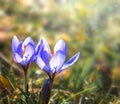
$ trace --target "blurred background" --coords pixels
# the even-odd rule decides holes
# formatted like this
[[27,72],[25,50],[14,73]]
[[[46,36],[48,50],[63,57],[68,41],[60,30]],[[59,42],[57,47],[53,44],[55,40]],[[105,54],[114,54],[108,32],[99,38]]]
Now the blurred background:
[[[22,89],[23,78],[22,71],[20,68],[16,68],[16,64],[12,61],[11,42],[12,38],[15,34],[21,40],[25,39],[25,37],[30,36],[35,40],[36,44],[42,36],[46,38],[52,50],[57,40],[62,39],[66,41],[68,49],[67,56],[67,60],[72,56],[79,51],[81,54],[79,59],[73,66],[59,74],[55,79],[52,93],[52,97],[49,104],[112,104],[116,104],[120,103],[120,49],[120,0],[58,0],[0,0],[0,74],[8,78],[15,86],[20,85]],[[29,89],[31,93],[37,94],[37,91],[40,90],[43,83],[47,76],[44,72],[39,69],[35,63],[29,68]],[[8,90],[10,89],[8,86],[6,95],[2,93],[4,88],[4,92],[7,86],[2,83],[3,78],[1,78],[0,83],[0,89],[1,97],[6,98],[7,95],[9,95]],[[88,88],[95,88],[91,90]],[[2,102],[4,100],[0,100]]]

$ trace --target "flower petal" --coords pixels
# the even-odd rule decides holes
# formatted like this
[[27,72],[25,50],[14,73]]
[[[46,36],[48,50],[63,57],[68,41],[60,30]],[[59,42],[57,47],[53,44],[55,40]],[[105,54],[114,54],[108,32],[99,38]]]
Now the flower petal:
[[22,58],[18,53],[14,53],[16,54],[13,54],[13,60],[17,63],[21,63],[22,62]]
[[48,42],[44,39],[46,38],[42,38],[43,42],[44,50],[46,50],[49,54],[51,52]]
[[40,51],[41,51],[43,43],[43,39],[41,38],[38,43],[35,49],[36,54],[37,56]]
[[22,42],[20,42],[17,48],[17,51],[16,51],[22,58]]
[[40,54],[42,59],[46,65],[49,65],[50,59],[51,58],[51,54],[49,53],[44,49],[46,47],[44,47],[41,49],[41,53]]
[[51,53],[50,48],[46,40],[44,40],[46,39],[42,37],[39,41],[36,47],[36,53],[38,56],[42,54],[39,54],[42,52],[40,51],[43,51],[44,48],[44,52],[45,50],[49,55]]
[[18,44],[19,46],[19,41],[17,37],[15,35],[12,40],[12,52],[16,52],[17,50]]
[[23,61],[27,62],[30,61],[31,57],[35,54],[35,46],[34,48],[33,44],[29,43],[26,47],[25,53],[24,53],[23,57]]
[[44,61],[41,59],[42,58],[38,56],[36,60],[36,64],[43,70],[47,73],[48,73],[49,76],[51,73],[51,71],[49,67],[45,65]]
[[65,61],[66,56],[65,56],[63,52],[59,51],[53,56],[52,57],[50,61],[50,66],[52,73],[57,72],[55,73],[59,72],[59,71],[63,65]]
[[61,71],[69,67],[75,63],[78,59],[80,54],[80,52],[77,53],[65,63],[61,69]]
[[44,62],[41,58],[41,57],[38,56],[36,60],[36,64],[42,69],[46,66]]
[[54,48],[54,54],[58,51],[62,50],[60,51],[64,52],[65,56],[66,55],[67,49],[66,42],[65,44],[64,40],[59,40],[56,44]]
[[31,37],[27,37],[23,42],[22,49],[24,49],[24,46],[30,43],[34,46],[35,46],[35,43]]

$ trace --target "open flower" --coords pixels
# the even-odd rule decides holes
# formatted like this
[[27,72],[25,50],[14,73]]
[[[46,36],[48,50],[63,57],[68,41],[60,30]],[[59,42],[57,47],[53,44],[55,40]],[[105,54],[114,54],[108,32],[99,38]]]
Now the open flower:
[[41,38],[38,44],[36,50],[37,48],[37,54],[38,54],[36,62],[38,66],[42,69],[49,75],[50,79],[53,79],[56,74],[60,73],[60,72],[74,64],[77,60],[79,58],[80,52],[77,53],[71,58],[66,62],[65,63],[67,52],[67,47],[65,42],[63,41],[65,40],[59,40],[56,44],[54,48],[55,49],[51,51],[49,46],[47,42],[44,38]]
[[65,63],[67,52],[67,47],[65,42],[63,41],[65,40],[59,40],[56,44],[54,48],[55,49],[51,51],[49,46],[47,42],[44,38],[41,38],[36,48],[37,59],[36,60],[37,65],[47,73],[49,77],[45,82],[43,86],[41,94],[42,94],[42,104],[48,104],[50,98],[51,92],[52,87],[54,78],[56,74],[60,73],[60,72],[69,67],[76,62],[79,57],[80,53],[79,52],[77,53],[71,58],[66,62]]
[[[24,71],[24,90],[27,94],[28,90],[27,81],[27,71],[30,64],[34,61],[35,61],[35,44],[32,38],[31,37],[27,37],[24,41],[19,41],[17,37],[15,35],[12,40],[12,52],[13,60],[17,63],[21,65]],[[26,100],[27,102],[27,99],[25,96]]]
[[28,67],[28,65],[32,63],[35,59],[35,44],[31,37],[27,37],[24,41],[19,41],[17,37],[15,35],[12,40],[12,48],[13,60],[17,63],[21,64],[23,68],[24,67]]

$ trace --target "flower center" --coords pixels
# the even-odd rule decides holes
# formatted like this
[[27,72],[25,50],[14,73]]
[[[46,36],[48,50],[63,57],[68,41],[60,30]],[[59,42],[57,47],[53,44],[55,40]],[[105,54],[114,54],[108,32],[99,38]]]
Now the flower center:
[[22,52],[22,56],[24,56],[26,49],[26,45],[24,45],[24,48]]

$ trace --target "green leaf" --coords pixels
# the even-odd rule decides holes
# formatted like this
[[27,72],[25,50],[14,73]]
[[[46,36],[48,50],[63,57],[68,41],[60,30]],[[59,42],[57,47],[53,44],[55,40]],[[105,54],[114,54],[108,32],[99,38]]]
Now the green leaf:
[[11,91],[15,89],[11,81],[7,78],[0,74],[0,86],[1,86],[8,90],[9,91]]

